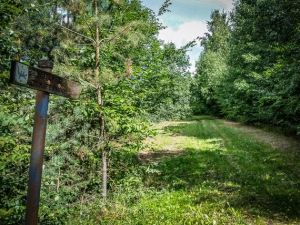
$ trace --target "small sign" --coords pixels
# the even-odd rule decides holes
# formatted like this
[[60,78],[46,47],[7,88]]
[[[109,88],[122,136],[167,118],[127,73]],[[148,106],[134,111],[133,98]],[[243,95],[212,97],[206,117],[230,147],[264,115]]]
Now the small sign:
[[82,85],[76,82],[60,77],[57,75],[38,69],[34,67],[28,66],[19,62],[13,61],[11,67],[10,81],[11,83],[27,87],[33,89],[39,90],[75,99],[78,98],[80,93],[82,89]]

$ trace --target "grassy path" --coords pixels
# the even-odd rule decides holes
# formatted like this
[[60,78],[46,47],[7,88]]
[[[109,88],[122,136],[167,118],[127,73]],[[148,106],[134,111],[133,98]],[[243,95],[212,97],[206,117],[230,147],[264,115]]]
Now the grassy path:
[[[300,142],[276,134],[272,134],[255,128],[247,127],[225,121],[217,120],[203,117],[196,121],[184,122],[167,122],[157,125],[159,135],[152,140],[152,150],[140,154],[141,161],[148,162],[157,173],[147,176],[147,183],[149,187],[161,188],[161,194],[152,196],[143,200],[140,204],[146,206],[145,219],[160,220],[166,224],[177,224],[173,221],[182,221],[182,223],[203,224],[300,224],[300,163],[299,159],[300,147]],[[284,142],[283,148],[280,142]]]
[[144,168],[142,186],[139,182],[135,190],[130,190],[129,193],[135,196],[135,200],[130,204],[112,205],[109,210],[115,215],[109,217],[106,224],[238,224],[300,224],[300,142],[296,140],[287,138],[276,134],[272,134],[261,130],[207,117],[198,117],[196,121],[176,122],[165,122],[156,125],[157,136],[147,140],[149,148],[139,154],[140,167]]

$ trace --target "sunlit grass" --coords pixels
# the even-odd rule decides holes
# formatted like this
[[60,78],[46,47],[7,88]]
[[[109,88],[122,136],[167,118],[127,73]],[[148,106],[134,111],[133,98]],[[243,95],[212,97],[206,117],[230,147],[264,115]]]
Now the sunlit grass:
[[[294,153],[280,152],[240,131],[225,126],[220,122],[210,118],[202,117],[196,121],[170,122],[156,125],[158,136],[151,140],[147,157],[151,158],[146,162],[141,162],[140,168],[145,168],[144,177],[139,185],[132,186],[128,180],[128,189],[120,192],[118,198],[113,198],[112,204],[107,206],[106,210],[111,211],[109,216],[100,216],[102,223],[109,224],[300,224],[300,175],[299,156]],[[119,209],[115,210],[116,204],[119,204]]]

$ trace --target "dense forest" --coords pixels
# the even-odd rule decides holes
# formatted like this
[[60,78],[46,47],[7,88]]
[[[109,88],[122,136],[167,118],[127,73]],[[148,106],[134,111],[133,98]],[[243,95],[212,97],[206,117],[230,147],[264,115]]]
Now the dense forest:
[[213,11],[207,25],[209,32],[200,38],[203,51],[199,57],[195,74],[189,72],[190,63],[187,51],[195,45],[195,40],[178,49],[174,43],[165,43],[157,38],[160,29],[164,29],[158,18],[169,11],[170,0],[164,1],[157,15],[138,0],[50,1],[40,0],[0,0],[0,19],[0,145],[1,149],[0,162],[0,220],[5,224],[20,224],[24,221],[35,97],[35,91],[9,84],[10,63],[13,59],[34,67],[41,58],[54,61],[53,73],[83,84],[83,89],[79,99],[74,100],[54,95],[50,96],[39,218],[41,224],[65,224],[72,218],[89,218],[89,214],[99,214],[93,218],[99,222],[104,217],[110,201],[118,201],[125,205],[135,203],[144,184],[145,174],[149,173],[149,168],[139,164],[137,152],[146,147],[143,140],[147,137],[155,134],[150,125],[157,121],[183,119],[193,114],[208,114],[256,125],[269,125],[283,129],[288,135],[300,135],[300,2],[283,0],[237,0],[232,12]]
[[288,133],[300,134],[300,81],[299,66],[300,54],[299,49],[300,35],[299,31],[300,21],[300,1],[292,2],[275,0],[269,1],[242,0],[235,2],[235,6],[232,12],[228,14],[216,11],[211,14],[211,19],[208,23],[209,32],[202,39],[201,45],[205,48],[198,63],[193,92],[195,99],[194,110],[199,113],[211,113],[247,123],[259,125],[271,125],[281,127]]

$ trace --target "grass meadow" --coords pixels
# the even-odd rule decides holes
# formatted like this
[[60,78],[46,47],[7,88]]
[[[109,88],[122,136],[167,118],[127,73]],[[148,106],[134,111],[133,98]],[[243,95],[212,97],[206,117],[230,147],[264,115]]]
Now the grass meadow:
[[246,129],[226,125],[223,121],[208,117],[198,116],[189,121],[173,122],[165,122],[153,125],[158,134],[146,141],[148,147],[139,154],[139,163],[125,181],[121,184],[116,184],[110,202],[105,206],[94,203],[76,220],[84,224],[212,224],[300,224],[300,166],[298,146],[284,146],[283,150],[271,144],[280,141],[277,137],[282,137],[277,134],[266,142],[263,136],[272,134],[264,131],[254,130],[251,135]]

